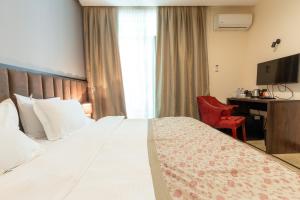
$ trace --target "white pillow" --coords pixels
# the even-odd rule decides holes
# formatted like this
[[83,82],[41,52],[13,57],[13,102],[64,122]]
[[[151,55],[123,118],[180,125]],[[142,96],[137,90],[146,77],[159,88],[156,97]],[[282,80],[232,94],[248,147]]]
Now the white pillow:
[[[37,100],[35,99],[15,94],[15,95],[17,99],[17,103],[19,110],[21,122],[25,133],[31,137],[39,139],[44,138],[46,138],[45,132],[43,127],[41,123],[35,113],[33,109],[33,102]],[[45,99],[42,101],[48,101],[59,100],[59,98],[53,98],[49,99]]]
[[32,140],[28,137],[22,132],[16,129],[8,128],[2,128],[1,126],[0,131],[0,174],[4,173],[28,161],[32,159],[41,153],[41,149],[39,144]]
[[19,120],[18,113],[16,109],[15,105],[12,101],[11,99],[6,99],[0,103],[0,127],[9,127],[15,129],[19,129]]
[[35,112],[42,124],[44,128],[48,140],[55,140],[60,139],[70,134],[71,132],[79,129],[88,124],[88,122],[85,115],[83,110],[79,102],[75,100],[68,100],[50,101],[46,101],[36,100],[33,107]]

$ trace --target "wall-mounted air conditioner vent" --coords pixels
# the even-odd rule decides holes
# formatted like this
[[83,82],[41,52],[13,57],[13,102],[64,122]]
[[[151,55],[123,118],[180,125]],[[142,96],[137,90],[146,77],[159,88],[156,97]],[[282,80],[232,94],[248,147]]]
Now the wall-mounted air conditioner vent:
[[252,14],[219,14],[215,16],[214,23],[214,29],[217,30],[247,30],[251,27],[253,18]]

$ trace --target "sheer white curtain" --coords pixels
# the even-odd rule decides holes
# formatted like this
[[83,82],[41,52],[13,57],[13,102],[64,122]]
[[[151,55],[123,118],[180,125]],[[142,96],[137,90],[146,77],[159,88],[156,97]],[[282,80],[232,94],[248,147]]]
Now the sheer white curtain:
[[119,20],[119,45],[120,51],[122,72],[125,96],[126,109],[128,118],[154,118],[155,100],[155,67],[156,45],[157,23],[157,8],[124,8],[119,8],[118,22]]

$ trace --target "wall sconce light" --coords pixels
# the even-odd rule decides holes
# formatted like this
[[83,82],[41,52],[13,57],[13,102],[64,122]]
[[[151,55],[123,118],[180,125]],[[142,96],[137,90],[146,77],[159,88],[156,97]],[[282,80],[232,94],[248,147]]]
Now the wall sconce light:
[[271,48],[277,48],[275,47],[281,43],[281,39],[277,39],[276,41],[272,42]]
[[84,112],[87,117],[91,117],[92,115],[92,104],[90,103],[83,103],[82,106]]

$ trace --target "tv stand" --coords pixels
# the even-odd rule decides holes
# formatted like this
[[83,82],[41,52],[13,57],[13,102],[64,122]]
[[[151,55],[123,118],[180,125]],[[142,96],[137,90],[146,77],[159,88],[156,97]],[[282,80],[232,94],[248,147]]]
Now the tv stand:
[[249,98],[228,98],[227,103],[232,105],[236,105],[240,106],[237,109],[238,114],[246,116],[250,114],[250,110],[267,111],[267,120],[266,127],[267,131],[266,136],[266,152],[272,154],[296,153],[300,153],[300,100],[287,100],[271,99]]

